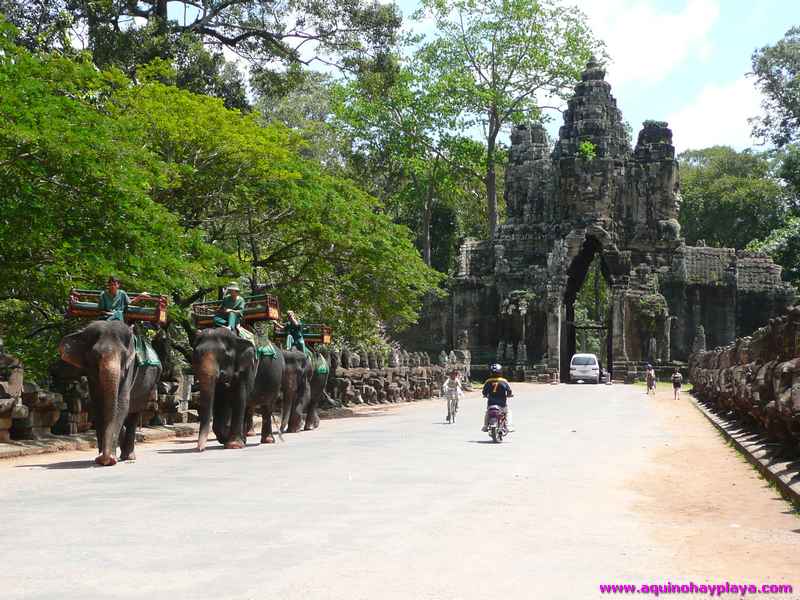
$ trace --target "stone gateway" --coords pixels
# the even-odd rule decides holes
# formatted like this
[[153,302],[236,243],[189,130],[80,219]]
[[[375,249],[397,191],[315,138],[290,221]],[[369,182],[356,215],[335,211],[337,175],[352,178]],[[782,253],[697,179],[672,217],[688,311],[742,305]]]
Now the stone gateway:
[[474,364],[501,360],[509,366],[538,365],[564,377],[576,345],[574,302],[592,261],[598,256],[611,301],[606,320],[608,362],[616,371],[649,359],[655,362],[686,361],[695,345],[720,346],[763,325],[795,300],[792,288],[781,280],[781,269],[766,256],[723,248],[686,246],[677,220],[680,197],[678,165],[668,123],[646,120],[633,150],[603,68],[594,59],[588,63],[569,103],[553,150],[541,125],[515,127],[512,133],[505,194],[507,219],[492,240],[466,240],[460,249],[458,269],[449,307],[429,316],[444,329],[444,345],[454,346],[457,339],[468,340]]

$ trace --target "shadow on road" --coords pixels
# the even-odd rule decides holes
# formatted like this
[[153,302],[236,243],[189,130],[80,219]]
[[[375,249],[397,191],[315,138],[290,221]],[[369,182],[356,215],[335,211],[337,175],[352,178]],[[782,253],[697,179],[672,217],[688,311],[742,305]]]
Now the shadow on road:
[[93,457],[83,460],[66,461],[44,464],[31,464],[17,465],[13,468],[37,468],[50,470],[73,469],[104,468],[106,467],[101,467],[94,462],[94,455]]
[[[187,448],[183,448],[165,449],[156,451],[157,454],[196,454],[200,453],[196,447]],[[225,449],[223,445],[210,445],[205,448],[204,452],[216,450],[223,450]],[[258,444],[247,444],[246,447],[252,447]]]

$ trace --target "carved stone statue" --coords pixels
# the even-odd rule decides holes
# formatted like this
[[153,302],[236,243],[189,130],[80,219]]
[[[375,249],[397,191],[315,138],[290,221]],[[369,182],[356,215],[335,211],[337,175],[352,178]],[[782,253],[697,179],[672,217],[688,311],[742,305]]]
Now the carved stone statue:
[[506,346],[504,341],[498,342],[496,357],[496,362],[501,363],[505,360],[505,350]]
[[657,362],[658,357],[657,350],[657,342],[655,336],[650,336],[648,343],[648,352],[647,356],[649,361],[654,363]]
[[705,330],[703,325],[698,325],[696,330],[695,335],[692,346],[692,352],[701,352],[706,351],[706,339]]
[[520,341],[518,344],[517,349],[516,364],[519,366],[523,366],[527,364],[527,349],[526,345],[524,341]]

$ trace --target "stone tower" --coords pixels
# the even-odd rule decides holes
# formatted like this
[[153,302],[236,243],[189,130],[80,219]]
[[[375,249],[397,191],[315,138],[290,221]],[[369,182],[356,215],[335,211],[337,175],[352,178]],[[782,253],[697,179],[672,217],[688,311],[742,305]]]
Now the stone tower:
[[792,288],[780,279],[780,268],[764,256],[727,249],[685,246],[678,223],[679,179],[671,131],[665,122],[645,121],[633,150],[603,68],[594,59],[588,63],[564,114],[564,121],[553,149],[541,125],[517,126],[512,133],[505,193],[507,219],[493,240],[466,240],[460,251],[457,276],[450,305],[438,320],[448,326],[453,341],[457,332],[467,331],[474,364],[493,362],[500,347],[526,356],[529,363],[546,363],[550,369],[563,372],[575,348],[574,302],[592,261],[597,255],[610,292],[608,359],[617,367],[654,355],[661,361],[687,359],[698,328],[703,326],[709,347],[723,344],[762,325],[795,299]]

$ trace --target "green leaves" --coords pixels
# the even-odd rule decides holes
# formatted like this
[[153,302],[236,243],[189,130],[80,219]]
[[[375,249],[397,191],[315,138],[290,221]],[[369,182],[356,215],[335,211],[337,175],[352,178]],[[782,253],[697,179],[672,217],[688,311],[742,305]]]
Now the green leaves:
[[529,0],[422,0],[422,7],[416,15],[416,19],[431,18],[436,26],[437,36],[422,47],[417,56],[421,69],[441,94],[451,98],[452,107],[463,130],[482,125],[487,148],[485,179],[490,232],[494,233],[498,218],[495,169],[498,134],[511,124],[542,120],[544,104],[567,97],[590,56],[602,52],[602,44],[593,38],[579,10],[548,0],[533,2]]
[[[33,55],[11,43],[11,30],[0,36],[0,267],[0,333],[37,370],[54,357],[55,340],[71,326],[60,317],[69,287],[99,287],[111,272],[121,277],[126,288],[168,293],[181,302],[246,273],[254,289],[270,291],[309,320],[332,323],[340,339],[362,339],[377,335],[381,321],[404,325],[414,321],[423,296],[437,287],[441,277],[423,264],[406,228],[391,222],[376,199],[363,192],[352,182],[334,175],[302,156],[303,138],[278,123],[265,124],[261,116],[228,109],[220,99],[197,95],[161,82],[162,69],[148,82],[135,84],[116,71],[98,71],[91,62],[47,54]],[[172,308],[170,317],[183,320],[185,313]]]
[[753,120],[753,135],[769,140],[778,147],[800,140],[800,27],[792,27],[784,37],[773,45],[764,47],[753,53],[752,60],[753,73],[764,97],[762,104],[764,115]]
[[683,234],[691,245],[703,238],[708,245],[741,249],[753,240],[766,237],[773,229],[780,227],[789,214],[790,202],[786,188],[771,174],[771,166],[767,156],[749,151],[738,152],[728,147],[713,147],[707,149],[683,152],[679,157],[681,167],[682,199],[680,218]]

